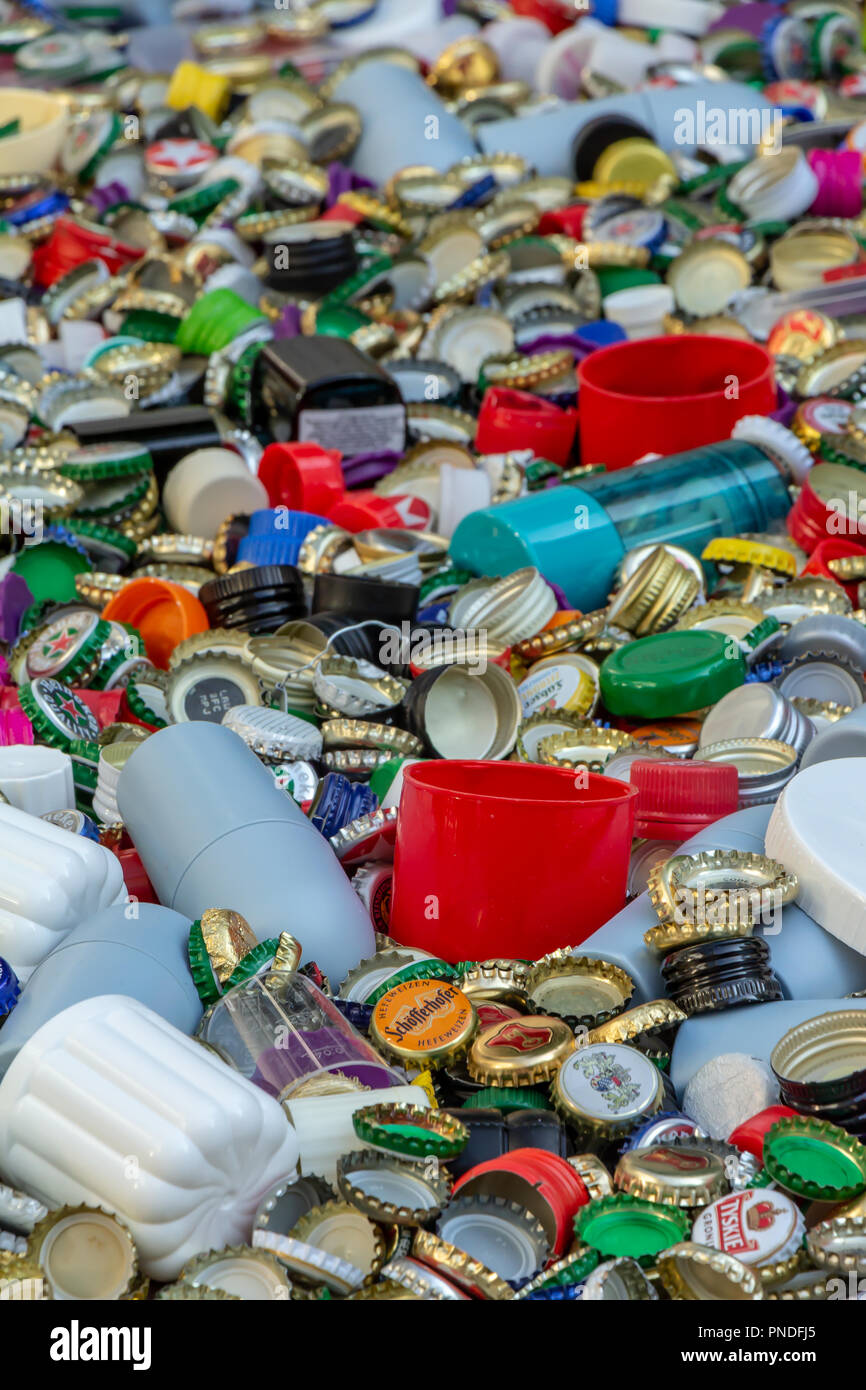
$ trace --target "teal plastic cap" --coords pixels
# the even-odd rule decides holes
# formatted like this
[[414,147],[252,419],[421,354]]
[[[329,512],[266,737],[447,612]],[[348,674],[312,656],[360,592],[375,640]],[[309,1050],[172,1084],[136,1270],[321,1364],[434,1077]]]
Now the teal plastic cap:
[[450,553],[453,563],[478,575],[501,576],[527,566],[535,566],[546,579],[561,588],[571,606],[587,611],[606,605],[617,567],[625,552],[619,533],[604,507],[585,489],[568,485],[530,494],[510,502],[472,512],[460,522],[451,540]]

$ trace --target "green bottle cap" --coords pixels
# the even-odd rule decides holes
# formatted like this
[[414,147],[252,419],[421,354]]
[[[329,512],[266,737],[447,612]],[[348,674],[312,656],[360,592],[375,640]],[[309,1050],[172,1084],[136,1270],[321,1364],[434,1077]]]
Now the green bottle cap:
[[274,938],[261,942],[253,948],[243,957],[227,980],[225,986],[226,991],[248,981],[255,976],[265,973],[271,965],[279,945],[279,938]]
[[782,1188],[795,1196],[819,1202],[841,1202],[857,1196],[866,1189],[866,1147],[843,1129],[828,1122],[804,1117],[788,1117],[774,1124],[765,1135],[763,1151],[764,1166],[773,1180]]
[[369,781],[370,790],[375,794],[380,806],[405,760],[399,756],[388,760],[377,767],[373,772]]
[[130,677],[125,688],[125,698],[133,715],[144,723],[159,729],[166,728],[168,721],[168,714],[165,698],[167,683],[167,675],[156,668],[136,671]]
[[78,538],[90,557],[97,561],[99,570],[106,570],[111,563],[119,569],[137,554],[137,543],[115,529],[74,517],[64,523],[66,529]]
[[660,284],[662,278],[652,271],[637,267],[601,267],[597,272],[602,298],[621,290],[630,289],[642,286]]
[[370,317],[349,304],[326,304],[317,312],[315,322],[316,334],[348,338],[359,329],[370,325],[373,321]]
[[64,476],[81,483],[148,474],[153,468],[153,460],[149,450],[137,444],[126,441],[100,443],[75,449],[66,455],[58,470]]
[[419,1106],[394,1103],[386,1103],[359,1108],[352,1116],[352,1123],[358,1138],[373,1147],[415,1158],[436,1157],[445,1161],[460,1153],[468,1142],[469,1132],[466,1126],[455,1117],[440,1110],[424,1109]]
[[192,923],[188,943],[188,955],[191,974],[201,1001],[207,1007],[216,1002],[221,996],[221,989],[215,975],[207,948],[203,937],[200,918]]
[[184,353],[206,355],[225,347],[250,325],[262,321],[263,315],[233,291],[227,288],[219,288],[203,294],[194,304],[178,328],[176,342]]
[[691,1223],[688,1213],[676,1208],[655,1203],[623,1193],[619,1193],[593,1201],[579,1210],[574,1222],[576,1235],[588,1245],[598,1251],[603,1260],[625,1256],[632,1258],[644,1266],[651,1266],[660,1252],[679,1242],[689,1239]]
[[100,731],[99,723],[89,709],[70,687],[53,678],[38,678],[19,688],[19,701],[24,712],[30,720],[39,741],[67,751],[74,740],[96,740]]
[[125,315],[120,333],[137,337],[149,342],[174,343],[181,320],[173,316],[152,310],[142,309],[134,309]]
[[545,1094],[528,1087],[507,1088],[503,1087],[487,1087],[476,1092],[463,1101],[462,1108],[474,1109],[479,1108],[493,1108],[508,1113],[515,1111],[538,1110],[551,1110],[551,1105]]
[[408,981],[434,979],[457,980],[458,973],[455,967],[440,959],[431,958],[411,963],[388,977],[364,1002],[369,1006],[375,1006],[384,995],[398,986]]
[[84,555],[73,545],[53,537],[36,545],[24,547],[15,558],[12,571],[26,581],[36,603],[48,599],[58,603],[78,599],[74,576],[92,570],[92,565],[88,557]]
[[693,629],[658,634],[633,641],[611,653],[601,665],[601,695],[610,714],[646,719],[664,718],[695,711],[714,704],[725,694],[744,683],[746,667],[737,643],[723,633]]

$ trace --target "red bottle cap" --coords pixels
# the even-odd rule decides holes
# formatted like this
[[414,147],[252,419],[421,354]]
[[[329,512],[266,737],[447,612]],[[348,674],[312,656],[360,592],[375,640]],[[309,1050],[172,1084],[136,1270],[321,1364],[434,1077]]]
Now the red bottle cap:
[[75,267],[89,260],[101,260],[112,274],[117,274],[134,261],[141,259],[144,253],[142,248],[124,244],[114,239],[108,230],[64,214],[57,219],[48,239],[38,248],[33,257],[34,276],[42,286],[49,286]]
[[274,443],[266,447],[259,462],[258,476],[267,491],[271,507],[282,505],[292,509],[329,517],[332,509],[344,496],[344,483],[341,466],[341,453],[336,450],[329,450],[311,443]]
[[829,283],[856,278],[863,278],[866,274],[866,262],[857,262],[850,265],[835,267],[822,272],[822,281]]
[[846,592],[855,608],[859,607],[857,592],[858,582],[843,583],[838,577],[834,575],[828,564],[829,560],[837,560],[849,555],[866,555],[866,548],[846,537],[826,537],[819,542],[812,551],[808,562],[802,571],[803,575],[817,575],[827,578],[840,585]]
[[529,392],[504,388],[488,388],[484,396],[479,415],[475,446],[477,453],[501,453],[530,448],[536,456],[564,466],[569,460],[578,424],[578,412],[573,409],[563,409]]
[[578,1210],[589,1201],[589,1194],[581,1178],[565,1160],[545,1150],[534,1148],[523,1148],[479,1164],[460,1177],[454,1186],[453,1194],[481,1192],[510,1197],[528,1207],[541,1222],[551,1242],[553,1255],[562,1255],[572,1240],[574,1218]]
[[573,25],[575,21],[574,6],[565,3],[561,0],[511,0],[511,7],[515,15],[539,20],[555,35]]
[[332,524],[354,534],[370,528],[405,528],[405,523],[400,513],[394,505],[394,499],[379,496],[371,489],[361,489],[347,494],[330,509],[328,516]]
[[145,870],[137,850],[132,847],[115,851],[121,864],[126,890],[131,900],[158,904],[159,900]]
[[554,233],[560,233],[581,240],[583,236],[583,226],[589,204],[577,204],[565,208],[549,211],[544,214],[539,222],[538,233],[544,236]]
[[739,1125],[728,1137],[727,1142],[739,1149],[747,1151],[762,1161],[764,1139],[770,1128],[782,1118],[796,1117],[797,1112],[783,1105],[775,1105],[762,1110]]
[[331,220],[351,223],[356,226],[365,220],[365,214],[359,210],[339,199],[329,210],[321,214],[317,220]]
[[664,840],[687,839],[704,827],[738,809],[738,771],[731,765],[692,762],[677,759],[669,761],[637,760],[631,765],[630,783],[639,790],[634,832],[637,837]]

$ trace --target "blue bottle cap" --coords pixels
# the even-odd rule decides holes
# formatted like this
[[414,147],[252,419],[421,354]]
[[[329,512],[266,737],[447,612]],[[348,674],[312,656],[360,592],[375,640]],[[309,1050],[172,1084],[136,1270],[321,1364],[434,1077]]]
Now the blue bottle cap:
[[99,831],[95,822],[87,815],[77,809],[63,809],[42,814],[40,818],[73,834],[81,835],[94,841],[99,842]]
[[575,333],[575,337],[581,342],[594,347],[602,347],[627,340],[627,335],[624,329],[616,322],[609,320],[598,320],[580,326]]
[[20,991],[20,987],[18,979],[11,967],[4,959],[0,958],[0,1018],[10,1013],[17,1002]]
[[476,206],[487,201],[496,194],[498,187],[497,181],[492,174],[488,174],[473,183],[448,205],[446,211],[453,211],[472,206]]
[[353,783],[341,773],[327,773],[321,782],[310,815],[311,823],[328,839],[350,822],[377,809],[378,799],[366,783]]
[[683,1137],[704,1137],[698,1125],[680,1111],[671,1110],[660,1112],[645,1122],[630,1134],[623,1148],[623,1152],[669,1142],[672,1138]]
[[605,241],[646,248],[651,251],[656,250],[664,241],[666,234],[666,220],[662,213],[653,209],[639,208],[626,212],[619,213],[600,222],[595,226],[593,236],[595,241]]

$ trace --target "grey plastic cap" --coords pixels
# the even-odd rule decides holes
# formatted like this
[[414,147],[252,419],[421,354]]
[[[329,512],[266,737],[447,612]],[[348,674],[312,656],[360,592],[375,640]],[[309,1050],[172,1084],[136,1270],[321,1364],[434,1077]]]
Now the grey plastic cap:
[[[812,997],[816,994],[838,997],[866,986],[866,958],[828,933],[795,903],[786,906],[764,934],[769,947],[772,967],[786,995],[795,1000]],[[647,893],[643,893],[580,945],[578,954],[601,957],[623,968],[634,980],[641,1002],[666,996],[666,991],[660,970],[662,958],[645,946],[642,934],[659,921]],[[763,805],[743,809],[712,824],[683,845],[678,852],[688,853],[712,849],[738,850],[761,854],[765,853],[765,836],[773,806]]]
[[147,738],[130,757],[121,774],[117,791],[118,807],[160,901],[196,920],[209,907],[225,906],[244,914],[260,941],[290,930],[303,945],[305,961],[316,960],[334,985],[375,948],[372,922],[331,848],[292,799],[278,788],[266,767],[232,729],[202,721],[173,725]]
[[18,1002],[0,1031],[0,1077],[4,1074],[23,1045],[44,1023],[69,1006],[103,994],[123,994],[141,1002],[186,1034],[192,1034],[200,1020],[203,1008],[190,973],[187,954],[190,920],[179,913],[155,904],[128,903],[115,905],[82,922],[35,968]]
[[443,172],[459,160],[477,153],[476,145],[467,127],[455,116],[449,113],[438,96],[417,72],[386,62],[368,62],[350,73],[336,86],[333,96],[336,101],[351,103],[359,109],[363,123],[362,137],[351,159],[352,167],[382,187],[395,171],[413,165],[427,165]]
[[866,705],[861,705],[829,727],[821,731],[812,741],[804,753],[800,765],[800,771],[818,763],[841,758],[866,758]]

